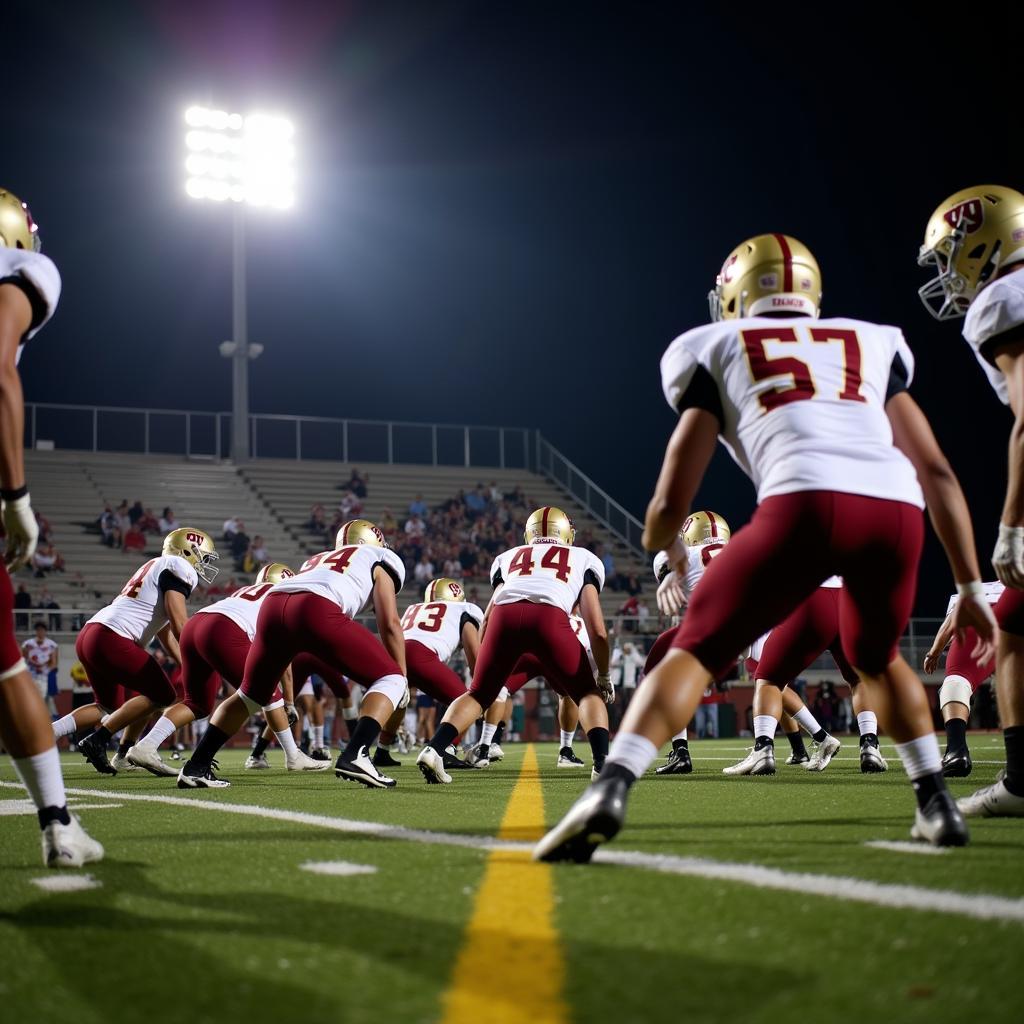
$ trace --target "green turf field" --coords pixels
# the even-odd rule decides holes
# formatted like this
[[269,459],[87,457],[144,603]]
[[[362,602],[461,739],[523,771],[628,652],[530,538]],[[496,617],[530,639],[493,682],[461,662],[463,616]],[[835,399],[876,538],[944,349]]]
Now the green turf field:
[[[368,791],[324,775],[244,772],[241,752],[225,753],[221,773],[235,782],[230,790],[195,792],[139,772],[101,779],[75,755],[65,756],[67,784],[87,828],[107,847],[107,859],[87,872],[101,887],[77,892],[44,892],[32,880],[59,875],[40,867],[37,830],[17,789],[0,788],[0,950],[0,999],[5,1021],[244,1021],[437,1021],[445,1019],[445,998],[489,859],[513,855],[481,848],[498,832],[526,750],[508,743],[505,761],[481,772],[458,773],[451,787],[426,787],[407,756],[395,791]],[[976,822],[970,848],[932,855],[864,846],[865,841],[905,841],[912,816],[913,797],[890,748],[891,771],[880,777],[861,777],[850,741],[823,776],[784,766],[774,779],[726,779],[720,769],[742,755],[742,740],[693,743],[694,776],[647,780],[634,789],[628,826],[608,851],[665,855],[668,860],[545,868],[553,881],[553,919],[561,948],[564,1003],[531,1020],[777,1022],[799,1015],[819,1021],[1020,1020],[1024,932],[1024,820]],[[527,961],[527,978],[509,977],[504,953],[473,990],[482,1024],[514,1020],[524,985],[552,965]],[[555,746],[537,746],[546,821],[553,822],[583,788],[588,772],[554,769]],[[973,739],[976,773],[953,788],[962,793],[994,777],[1001,751],[997,736]],[[340,861],[377,870],[349,876],[327,876],[300,869],[304,863]],[[516,925],[514,908],[474,935],[477,951]],[[968,896],[937,907],[935,892]],[[14,781],[10,762],[3,760],[0,781]],[[295,812],[285,819],[264,816],[258,809]],[[370,823],[406,829],[384,835]],[[234,805],[235,814],[196,805]],[[851,878],[883,884],[858,889]],[[164,796],[168,804],[127,798]]]

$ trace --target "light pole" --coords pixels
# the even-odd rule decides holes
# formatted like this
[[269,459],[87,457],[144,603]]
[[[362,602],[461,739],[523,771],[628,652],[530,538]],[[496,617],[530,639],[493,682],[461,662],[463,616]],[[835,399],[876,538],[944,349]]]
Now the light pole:
[[185,111],[187,155],[185,192],[192,198],[234,202],[233,225],[232,340],[220,343],[220,355],[232,360],[232,411],[231,458],[238,463],[250,458],[248,363],[260,355],[264,346],[248,343],[246,300],[245,238],[245,206],[260,206],[283,210],[294,204],[293,127],[286,118],[262,114],[246,115],[195,106]]

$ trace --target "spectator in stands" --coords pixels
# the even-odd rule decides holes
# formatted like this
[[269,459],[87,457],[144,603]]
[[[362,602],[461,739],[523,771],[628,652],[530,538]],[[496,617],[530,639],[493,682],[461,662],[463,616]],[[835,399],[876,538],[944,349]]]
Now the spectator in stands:
[[648,633],[654,628],[655,624],[651,616],[650,610],[643,598],[637,598],[637,627],[639,632],[644,633]]
[[390,509],[384,508],[377,524],[385,535],[392,535],[397,531],[398,525]]
[[121,539],[117,518],[110,506],[106,505],[96,522],[100,529],[102,543],[111,547],[120,547]]
[[145,514],[145,510],[140,500],[136,499],[132,506],[130,507],[128,512],[129,518],[132,524],[138,524]]
[[[56,601],[51,592],[44,586],[40,593],[34,608],[38,609],[49,610],[59,610],[60,606]],[[53,631],[58,631],[62,629],[62,616],[50,614],[49,619],[49,629]]]
[[487,499],[482,484],[478,484],[475,490],[466,495],[464,501],[470,516],[474,518],[483,514],[487,507]]
[[146,539],[145,535],[141,529],[137,520],[130,524],[129,528],[124,535],[123,541],[122,550],[126,552],[140,553],[145,551],[146,547]]
[[633,643],[627,642],[622,646],[621,670],[622,699],[626,705],[631,700],[636,688],[646,659]]
[[224,540],[230,544],[239,529],[240,522],[236,516],[233,515],[224,521],[222,529],[222,535]]
[[416,583],[421,588],[426,586],[434,577],[434,566],[429,557],[428,553],[424,552],[415,567],[414,576]]
[[51,524],[47,518],[38,512],[34,512],[35,517],[39,533],[39,543],[52,541],[53,536]]
[[343,522],[359,517],[363,509],[363,504],[356,494],[350,490],[346,490],[341,499],[338,506]]
[[426,504],[423,500],[421,494],[417,494],[411,503],[408,510],[410,518],[417,517],[422,517],[426,516],[428,512],[428,508]]
[[251,539],[245,531],[245,527],[243,522],[239,521],[239,528],[230,544],[230,549],[236,564],[236,569],[243,570],[243,562],[251,544]]
[[115,511],[117,519],[117,524],[123,536],[131,525],[131,521],[127,499],[123,499]]
[[152,509],[147,507],[139,521],[140,529],[145,533],[159,533],[160,529],[159,522]]
[[358,499],[366,499],[368,492],[368,483],[369,477],[362,475],[358,469],[353,468],[350,478],[345,484],[339,485],[339,489],[346,490],[350,490]]
[[[14,607],[17,609],[31,609],[33,606],[31,597],[24,583],[20,583],[17,591],[14,597]],[[19,611],[16,616],[16,629],[25,630],[28,628],[30,616],[27,611]]]
[[598,542],[594,547],[594,554],[601,560],[605,570],[605,579],[609,582],[611,589],[615,590],[619,589],[614,583],[616,575],[614,558],[610,551],[606,550],[605,546],[602,542]]
[[306,529],[310,532],[316,534],[325,534],[328,526],[325,510],[323,505],[318,503],[313,505],[310,511],[310,516],[305,525]]
[[40,544],[33,555],[31,563],[34,570],[34,575],[38,578],[42,578],[49,572],[64,572],[64,558],[52,543]]
[[164,507],[162,516],[159,521],[159,529],[161,533],[166,534],[180,528],[180,524],[175,518],[171,507]]
[[639,598],[636,596],[630,596],[620,607],[617,611],[616,615],[626,620],[622,626],[626,631],[633,632],[637,632],[637,617],[639,613]]
[[496,481],[491,481],[488,489],[489,495],[489,499],[492,504],[497,504],[503,501],[504,496],[498,487]]
[[636,596],[642,593],[642,585],[636,574],[630,574],[625,578],[626,580],[624,588],[629,596]]
[[269,554],[262,535],[256,535],[253,540],[249,550],[249,556],[254,564],[254,568],[248,571],[258,571],[261,567],[269,562]]
[[417,514],[413,514],[407,521],[404,528],[404,532],[408,538],[415,541],[422,539],[426,532],[426,525],[422,517]]

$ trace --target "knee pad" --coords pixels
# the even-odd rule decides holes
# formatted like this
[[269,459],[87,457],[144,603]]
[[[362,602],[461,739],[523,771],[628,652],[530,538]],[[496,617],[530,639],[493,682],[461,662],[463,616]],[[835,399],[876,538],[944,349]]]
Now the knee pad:
[[409,696],[409,691],[406,678],[397,674],[392,674],[380,678],[367,690],[367,694],[372,693],[379,693],[385,696],[396,709],[404,707],[408,704]]
[[238,689],[238,694],[251,715],[259,714],[263,709],[261,704],[250,697],[243,689]]
[[970,707],[973,690],[967,679],[958,675],[949,675],[943,681],[939,690],[939,701],[940,709],[951,703],[955,702]]
[[503,686],[499,692],[496,701],[504,701],[508,700],[510,695],[507,687]]

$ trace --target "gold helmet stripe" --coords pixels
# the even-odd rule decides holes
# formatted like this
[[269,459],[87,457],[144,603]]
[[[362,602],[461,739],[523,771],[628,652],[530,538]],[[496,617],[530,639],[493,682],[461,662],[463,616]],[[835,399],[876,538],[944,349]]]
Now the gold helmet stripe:
[[787,293],[792,292],[793,286],[793,262],[792,253],[785,235],[778,233],[772,234],[779,246],[782,254],[784,266],[784,271],[783,292]]

